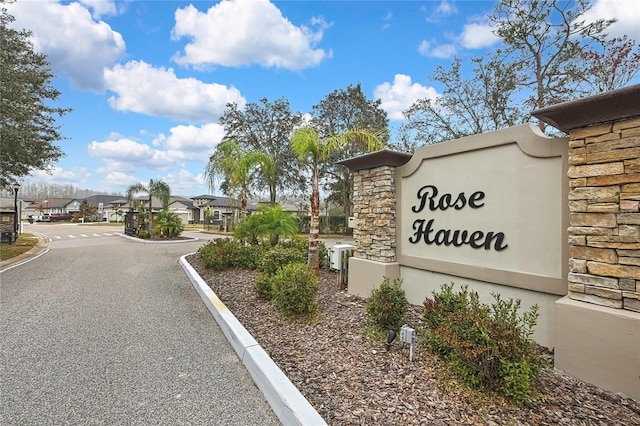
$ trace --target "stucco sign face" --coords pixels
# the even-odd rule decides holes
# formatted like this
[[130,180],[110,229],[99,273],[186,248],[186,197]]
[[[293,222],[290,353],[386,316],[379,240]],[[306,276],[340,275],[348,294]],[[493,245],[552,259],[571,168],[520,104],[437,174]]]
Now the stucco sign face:
[[488,133],[419,149],[409,162],[397,170],[398,206],[397,248],[399,263],[414,267],[482,279],[496,275],[496,281],[550,279],[554,282],[567,278],[562,260],[566,246],[566,204],[562,198],[566,192],[565,147],[555,139],[546,138],[533,132],[529,126],[520,126],[503,131]]

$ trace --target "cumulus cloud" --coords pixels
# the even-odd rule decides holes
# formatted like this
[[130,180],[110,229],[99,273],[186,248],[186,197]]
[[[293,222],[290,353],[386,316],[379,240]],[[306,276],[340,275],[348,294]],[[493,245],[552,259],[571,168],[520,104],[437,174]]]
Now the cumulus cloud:
[[170,186],[172,194],[180,195],[189,194],[194,196],[209,192],[206,179],[204,178],[203,174],[195,174],[185,169],[181,169],[174,173],[169,173],[161,178]]
[[152,143],[157,146],[162,146],[167,149],[169,155],[175,158],[188,161],[197,161],[202,162],[206,161],[213,151],[215,147],[222,139],[224,135],[224,127],[216,123],[210,123],[199,127],[191,125],[181,125],[171,128],[168,137],[161,133]]
[[94,141],[88,145],[88,154],[92,157],[97,158],[105,162],[107,166],[97,171],[102,173],[116,171],[121,172],[130,172],[142,168],[153,170],[165,170],[176,165],[177,159],[171,157],[166,151],[156,150],[146,144],[142,143],[126,138],[122,138],[117,140],[110,140],[102,142]]
[[215,121],[223,113],[227,103],[234,102],[241,108],[247,103],[236,88],[213,83],[204,83],[194,78],[178,78],[172,69],[162,67],[156,68],[142,61],[131,61],[124,65],[118,65],[111,69],[105,70],[104,76],[107,88],[116,94],[108,99],[112,108],[121,111],[128,111],[177,120],[183,120],[191,122],[208,122]]
[[608,28],[607,32],[612,37],[622,37],[624,34],[636,40],[636,42],[640,42],[640,8],[637,1],[605,0],[597,0],[593,3],[593,7],[583,16],[586,22],[593,22],[599,19],[610,19],[614,18],[618,20]]
[[119,12],[115,2],[110,0],[79,0],[79,4],[80,3],[84,5],[93,10],[92,14],[94,18],[98,19],[103,16],[113,16],[118,14]]
[[331,57],[332,52],[316,48],[317,43],[322,40],[324,30],[330,26],[321,18],[314,18],[311,22],[311,27],[303,26],[297,27],[284,17],[278,8],[267,0],[244,1],[240,0],[224,0],[209,9],[206,13],[201,12],[191,5],[176,10],[175,17],[176,23],[172,33],[174,39],[178,40],[184,37],[192,39],[184,48],[184,53],[177,53],[173,59],[177,63],[198,66],[214,65],[237,66],[256,64],[266,67],[282,68],[292,70],[299,70],[315,66],[325,59]]
[[435,44],[435,45],[431,42],[423,40],[418,47],[418,51],[422,56],[444,59],[450,58],[455,55],[457,50],[455,44]]
[[119,192],[131,185],[141,181],[137,177],[131,174],[127,174],[122,172],[108,172],[103,180],[99,183],[99,187],[103,190],[109,192]]
[[17,1],[19,2],[4,5],[15,18],[14,27],[21,29],[27,28],[33,31],[32,41],[36,50],[47,55],[54,71],[65,74],[69,79],[72,87],[99,92],[103,90],[103,69],[112,65],[124,56],[126,48],[122,36],[103,21],[95,21],[87,9],[79,3],[62,4],[49,1]]
[[38,181],[44,181],[53,183],[64,184],[83,185],[91,177],[91,173],[89,173],[85,167],[74,167],[70,169],[66,169],[56,166],[48,172],[43,170],[36,170],[31,173],[31,177]]
[[418,83],[412,83],[410,75],[396,74],[393,83],[386,82],[377,86],[374,90],[374,97],[381,100],[381,108],[387,112],[390,119],[399,121],[404,119],[402,112],[410,107],[416,100],[426,98],[434,99],[438,96],[436,90],[432,87],[425,87]]
[[459,37],[459,41],[462,46],[467,49],[480,49],[488,47],[500,41],[500,38],[495,35],[492,28],[488,24],[478,23],[470,23],[465,25],[463,31]]

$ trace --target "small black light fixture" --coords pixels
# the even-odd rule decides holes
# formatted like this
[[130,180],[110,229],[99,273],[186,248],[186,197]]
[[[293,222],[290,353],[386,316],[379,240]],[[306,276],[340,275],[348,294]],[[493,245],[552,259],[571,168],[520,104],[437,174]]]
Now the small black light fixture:
[[390,330],[387,336],[387,338],[386,345],[388,351],[396,337],[396,333],[394,330]]
[[12,186],[12,188],[14,191],[14,242],[17,238],[17,237],[19,230],[19,220],[20,220],[18,208],[18,192],[20,188],[20,184],[18,182],[14,182]]

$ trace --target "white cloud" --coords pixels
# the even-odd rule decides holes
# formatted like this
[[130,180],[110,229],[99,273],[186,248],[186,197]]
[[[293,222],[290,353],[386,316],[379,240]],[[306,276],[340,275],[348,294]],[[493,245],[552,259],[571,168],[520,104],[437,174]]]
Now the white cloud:
[[383,19],[383,25],[382,29],[385,30],[389,28],[390,28],[391,24],[390,22],[391,22],[393,15],[389,10]]
[[115,2],[110,0],[79,0],[79,4],[80,3],[84,5],[93,10],[93,17],[98,19],[103,16],[113,16],[118,14],[119,12]]
[[88,154],[92,157],[97,158],[107,163],[106,168],[98,169],[98,172],[104,173],[108,171],[130,172],[143,168],[154,170],[165,170],[175,165],[178,159],[171,157],[167,152],[154,149],[148,145],[126,138],[122,138],[117,140],[110,140],[102,142],[94,141],[88,145]]
[[95,21],[87,9],[78,3],[62,4],[50,1],[17,1],[19,2],[4,5],[15,18],[14,26],[21,29],[26,28],[33,31],[32,41],[36,50],[47,55],[54,71],[64,73],[74,87],[98,92],[103,90],[103,69],[112,65],[124,56],[126,47],[122,36],[103,21]]
[[105,80],[107,88],[117,95],[109,98],[109,102],[112,108],[121,111],[129,111],[176,120],[184,120],[192,122],[214,122],[224,111],[226,104],[230,102],[236,102],[241,109],[246,102],[236,88],[213,83],[204,83],[194,78],[178,78],[171,68],[167,69],[163,67],[155,68],[142,61],[131,61],[124,65],[117,65],[113,69],[105,70]]
[[492,28],[488,24],[476,23],[471,23],[466,25],[465,25],[462,33],[459,37],[459,41],[462,46],[467,49],[480,49],[488,47],[500,41],[500,38],[495,35]]
[[330,26],[321,18],[315,18],[310,22],[314,29],[304,26],[297,27],[282,15],[279,9],[267,0],[246,1],[242,0],[223,0],[204,13],[199,11],[192,5],[176,10],[175,15],[176,24],[173,30],[173,38],[177,40],[183,37],[192,39],[184,48],[184,54],[178,53],[172,58],[176,63],[198,66],[214,65],[237,66],[256,64],[266,67],[272,67],[299,70],[318,65],[323,60],[331,57],[331,52],[316,48],[317,43],[322,40],[324,30]]
[[390,119],[399,121],[404,119],[402,112],[410,107],[416,100],[425,98],[434,99],[438,96],[436,90],[432,87],[425,87],[418,83],[412,83],[410,75],[396,74],[393,83],[386,82],[377,86],[374,90],[374,97],[381,100],[381,108],[387,112]]
[[215,147],[222,139],[224,135],[224,128],[220,125],[216,123],[210,123],[199,127],[191,125],[181,125],[171,128],[169,137],[162,134],[157,137],[152,143],[157,146],[161,145],[166,148],[170,156],[188,161],[206,162],[213,152]]
[[431,57],[443,59],[447,59],[453,57],[456,53],[456,48],[454,44],[445,44],[433,45],[430,41],[423,40],[418,47],[418,52],[422,55],[427,57]]
[[614,18],[618,20],[608,28],[607,32],[612,37],[620,37],[626,34],[640,44],[640,8],[637,0],[596,0],[590,10],[583,17],[586,22],[593,22],[598,19],[609,19]]
[[447,0],[443,0],[438,6],[436,10],[442,16],[449,16],[454,14],[457,13],[457,8]]
[[429,10],[424,6],[422,7],[422,11],[429,14],[424,19],[428,22],[439,22],[443,18],[457,14],[458,10],[450,1],[446,0],[442,0],[436,7],[433,11]]
[[41,170],[36,170],[31,173],[31,177],[36,181],[43,181],[61,184],[71,184],[75,186],[81,186],[86,182],[87,182],[91,175],[84,167],[75,167],[71,169],[66,169],[56,166],[49,171],[49,172]]
[[102,191],[111,192],[124,192],[124,189],[133,184],[139,182],[138,178],[132,175],[120,172],[109,172],[105,177],[99,184],[98,186]]
[[174,173],[169,173],[161,178],[170,186],[172,195],[182,195],[189,194],[194,196],[204,193],[208,193],[207,181],[202,174],[194,174],[186,169],[182,169]]

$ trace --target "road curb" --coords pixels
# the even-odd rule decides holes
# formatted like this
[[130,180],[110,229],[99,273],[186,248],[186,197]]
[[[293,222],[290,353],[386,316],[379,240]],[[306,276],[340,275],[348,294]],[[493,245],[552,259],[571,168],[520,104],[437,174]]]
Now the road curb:
[[189,279],[230,343],[243,364],[283,425],[316,426],[326,425],[326,423],[313,407],[279,368],[264,350],[204,281],[186,259],[191,253],[181,257],[179,262]]

